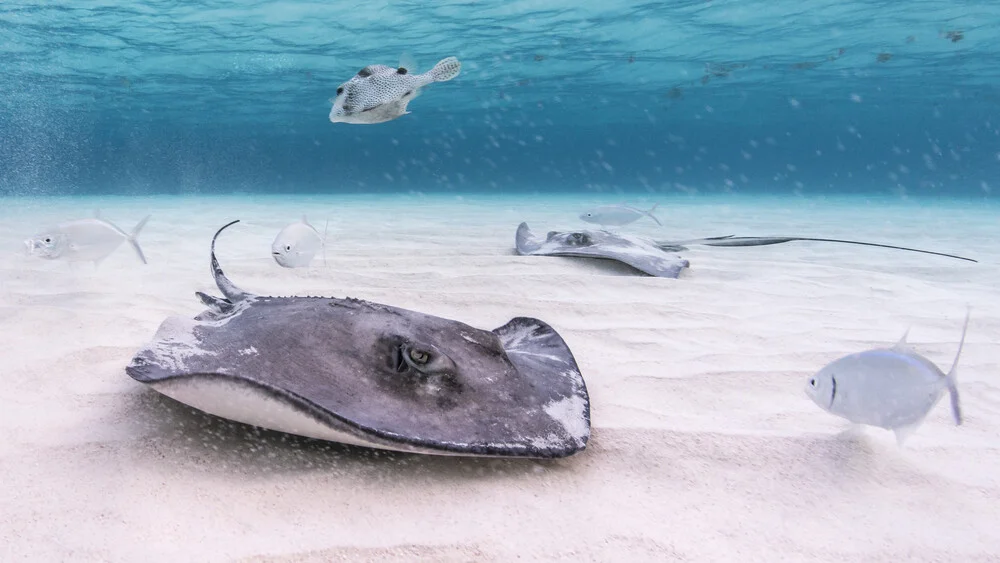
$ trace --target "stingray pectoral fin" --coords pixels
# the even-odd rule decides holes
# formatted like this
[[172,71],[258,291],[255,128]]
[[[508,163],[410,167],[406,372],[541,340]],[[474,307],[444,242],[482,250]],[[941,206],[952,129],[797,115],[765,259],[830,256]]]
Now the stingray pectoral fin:
[[561,426],[565,433],[561,438],[547,438],[540,436],[535,439],[556,439],[560,443],[547,445],[550,452],[559,452],[558,458],[584,449],[590,436],[590,407],[588,390],[572,352],[561,336],[549,325],[537,319],[526,317],[518,317],[492,331],[498,336],[509,359],[519,372],[534,381],[540,393],[549,395],[550,399],[542,408],[545,414]]
[[535,237],[526,222],[522,222],[517,229],[515,239],[515,246],[518,254],[525,255],[531,254],[539,250],[541,243]]

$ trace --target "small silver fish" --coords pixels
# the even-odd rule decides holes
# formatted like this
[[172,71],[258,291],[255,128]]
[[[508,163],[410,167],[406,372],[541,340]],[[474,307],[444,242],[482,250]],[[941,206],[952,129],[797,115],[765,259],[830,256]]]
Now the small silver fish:
[[662,226],[662,224],[652,213],[659,204],[655,204],[647,211],[641,210],[630,206],[622,205],[612,205],[600,206],[585,212],[578,217],[584,221],[590,223],[598,224],[602,226],[623,226],[634,222],[642,217],[647,216],[655,221],[658,225]]
[[150,217],[146,216],[128,233],[109,221],[100,218],[99,213],[95,213],[95,218],[76,220],[62,223],[39,233],[32,238],[24,241],[28,255],[51,260],[64,260],[69,262],[92,261],[96,266],[119,247],[124,242],[128,242],[143,263],[147,263],[146,259],[137,239],[140,232]]
[[338,87],[329,116],[330,121],[334,123],[369,124],[380,123],[392,120],[409,113],[406,105],[421,93],[422,88],[434,82],[443,82],[455,78],[460,72],[461,64],[456,57],[449,57],[440,61],[428,72],[421,74],[411,74],[412,69],[402,65],[395,69],[385,65],[370,65],[363,68],[352,78]]
[[280,231],[272,243],[272,257],[280,266],[288,268],[297,268],[309,266],[318,250],[323,249],[325,263],[325,247],[326,235],[321,236],[304,215],[300,221],[289,224]]
[[931,410],[946,392],[950,395],[952,413],[956,425],[962,425],[962,415],[956,381],[958,363],[964,343],[969,317],[967,312],[959,346],[950,371],[946,374],[930,361],[914,351],[906,342],[908,330],[894,347],[874,349],[846,356],[827,365],[807,381],[805,393],[822,409],[856,424],[864,424],[892,430],[899,445],[920,425]]

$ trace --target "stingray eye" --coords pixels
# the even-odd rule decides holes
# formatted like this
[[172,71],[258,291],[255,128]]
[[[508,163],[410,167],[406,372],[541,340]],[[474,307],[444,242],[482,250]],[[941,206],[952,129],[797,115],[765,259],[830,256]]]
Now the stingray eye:
[[338,95],[342,94],[344,92],[344,88],[342,86],[337,88],[336,93]]
[[409,358],[415,363],[419,365],[425,365],[428,361],[430,357],[430,354],[424,351],[415,349],[409,349]]
[[404,343],[396,347],[393,352],[392,365],[393,369],[398,373],[405,373],[411,369],[423,372],[432,358],[431,352],[413,347]]

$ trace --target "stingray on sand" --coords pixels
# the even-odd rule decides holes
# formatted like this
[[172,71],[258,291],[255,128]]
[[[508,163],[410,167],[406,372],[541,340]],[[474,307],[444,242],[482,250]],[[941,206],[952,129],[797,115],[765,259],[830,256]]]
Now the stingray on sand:
[[557,332],[539,319],[519,317],[490,332],[452,320],[353,298],[256,296],[239,289],[222,272],[215,255],[216,237],[233,222],[219,229],[211,243],[211,267],[222,298],[197,293],[208,309],[194,318],[170,317],[162,323],[152,342],[139,351],[125,370],[131,377],[176,400],[215,415],[266,428],[321,439],[390,450],[448,455],[551,458],[568,456],[584,449],[590,436],[589,395],[573,355]]
[[658,277],[677,278],[684,269],[689,267],[689,261],[674,253],[688,249],[683,245],[734,246],[760,246],[799,241],[812,241],[850,244],[885,248],[915,252],[975,262],[969,258],[936,252],[882,244],[847,240],[803,237],[746,237],[724,236],[681,241],[657,241],[640,236],[616,234],[605,231],[549,231],[543,241],[534,235],[526,223],[522,222],[516,231],[515,240],[516,251],[519,255],[600,258],[619,261],[647,274]]

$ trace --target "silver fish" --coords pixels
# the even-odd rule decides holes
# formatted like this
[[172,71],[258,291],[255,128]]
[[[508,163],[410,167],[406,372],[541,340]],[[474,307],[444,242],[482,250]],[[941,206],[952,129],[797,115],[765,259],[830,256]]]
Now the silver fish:
[[578,217],[584,221],[590,223],[598,224],[602,226],[623,226],[634,222],[642,217],[647,216],[661,226],[663,225],[652,213],[659,204],[655,204],[647,211],[641,210],[630,206],[622,205],[612,205],[600,206],[585,212]]
[[143,263],[147,263],[146,259],[137,239],[140,232],[150,217],[146,216],[128,233],[109,221],[100,218],[99,213],[95,213],[95,218],[84,219],[65,222],[38,233],[32,238],[24,241],[27,254],[50,260],[64,260],[69,262],[92,261],[96,266],[118,248],[122,243],[127,241]]
[[304,215],[301,220],[286,226],[279,232],[272,244],[272,256],[279,265],[286,268],[295,268],[308,267],[318,250],[323,249],[325,263],[325,254],[326,234],[321,235],[308,221]]
[[384,65],[370,65],[363,68],[352,78],[338,87],[329,116],[330,121],[334,123],[369,124],[380,123],[392,120],[409,113],[407,104],[420,94],[422,89],[433,82],[443,82],[455,78],[460,72],[461,64],[456,57],[449,57],[440,61],[428,72],[421,74],[412,74],[409,68],[402,66],[395,68]]
[[857,424],[864,424],[892,430],[900,446],[923,421],[931,410],[946,392],[950,395],[952,413],[956,425],[962,425],[962,416],[956,380],[958,363],[964,343],[969,317],[967,312],[959,346],[950,371],[946,374],[930,361],[914,351],[906,342],[908,331],[892,348],[878,348],[846,356],[827,365],[809,379],[805,388],[806,393],[820,408]]

